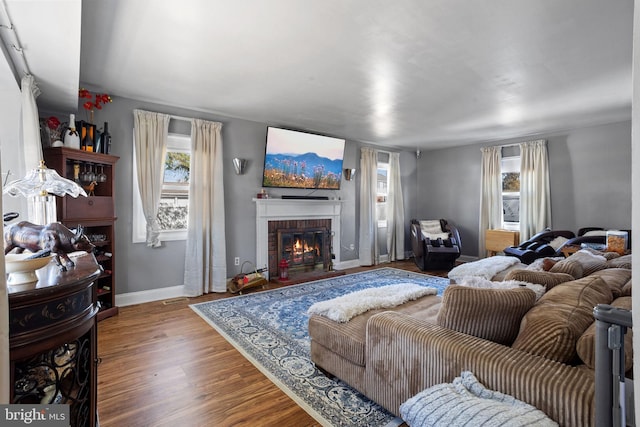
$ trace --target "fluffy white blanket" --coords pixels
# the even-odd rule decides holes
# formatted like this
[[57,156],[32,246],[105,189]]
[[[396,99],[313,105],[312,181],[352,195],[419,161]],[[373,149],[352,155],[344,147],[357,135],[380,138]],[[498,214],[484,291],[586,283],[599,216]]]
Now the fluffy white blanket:
[[477,427],[482,426],[508,426],[512,427],[529,426],[549,427],[558,425],[543,412],[532,406],[511,396],[488,389],[469,371],[463,371],[461,376],[454,379],[453,383],[435,385],[419,393],[402,404],[399,409],[402,419],[410,426],[448,427],[457,426]]
[[343,323],[360,314],[373,309],[386,308],[390,308],[421,297],[427,295],[435,295],[438,291],[433,288],[421,286],[413,283],[401,283],[374,288],[369,288],[351,293],[332,299],[315,303],[308,309],[308,314],[316,314],[324,316],[334,321]]
[[544,286],[537,284],[514,280],[496,281],[492,281],[476,276],[466,276],[456,283],[462,286],[480,288],[503,289],[510,289],[520,287],[526,287],[533,291],[536,295],[536,301],[542,297],[547,289]]
[[519,258],[508,256],[493,256],[475,261],[461,264],[453,268],[448,274],[448,278],[458,283],[464,276],[479,276],[489,280],[499,272],[519,262]]

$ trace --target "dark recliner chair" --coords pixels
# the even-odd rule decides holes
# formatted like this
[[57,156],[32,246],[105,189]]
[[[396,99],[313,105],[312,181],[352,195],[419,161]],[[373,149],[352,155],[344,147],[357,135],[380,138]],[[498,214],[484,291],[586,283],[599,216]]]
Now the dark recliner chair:
[[455,265],[455,260],[461,255],[461,246],[459,233],[456,227],[450,224],[443,219],[432,221],[428,221],[431,225],[439,223],[440,227],[432,234],[423,232],[420,220],[411,219],[411,241],[414,258],[416,265],[422,270],[451,270]]
[[546,229],[536,234],[526,241],[517,246],[506,247],[503,251],[505,255],[517,257],[523,264],[530,264],[535,260],[539,258],[546,257],[563,256],[559,249],[557,250],[548,244],[558,237],[563,237],[567,239],[572,239],[576,236],[572,231],[564,230],[552,230]]
[[[560,257],[564,256],[562,250],[565,246],[581,246],[582,244],[593,245],[606,245],[606,229],[599,227],[585,227],[578,230],[577,237],[572,231],[560,230],[553,231],[547,229],[537,234],[527,241],[517,246],[509,247],[504,250],[505,255],[512,256],[519,258],[522,263],[531,264],[534,260],[544,257]],[[556,249],[547,244],[559,236],[569,239]],[[631,247],[631,230],[620,230],[627,232],[627,247]],[[602,234],[594,235],[584,235],[593,231],[602,231]]]

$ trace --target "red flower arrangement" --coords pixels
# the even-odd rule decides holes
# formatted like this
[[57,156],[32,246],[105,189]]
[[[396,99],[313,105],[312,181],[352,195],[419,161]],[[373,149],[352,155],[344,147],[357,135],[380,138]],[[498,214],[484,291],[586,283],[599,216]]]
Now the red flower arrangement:
[[84,102],[83,106],[86,110],[90,112],[91,118],[92,123],[93,121],[93,115],[94,109],[101,110],[103,104],[112,103],[112,98],[107,94],[101,94],[97,93],[94,95],[88,90],[84,88],[79,88],[79,98],[89,99],[89,101]]
[[59,119],[57,117],[53,116],[50,116],[46,121],[48,127],[52,130],[57,131],[61,123]]

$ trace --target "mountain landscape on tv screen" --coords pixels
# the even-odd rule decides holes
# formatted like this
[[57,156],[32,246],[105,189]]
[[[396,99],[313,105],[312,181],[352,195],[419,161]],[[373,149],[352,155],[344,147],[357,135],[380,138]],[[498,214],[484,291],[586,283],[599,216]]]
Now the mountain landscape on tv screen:
[[309,152],[304,154],[297,155],[285,154],[266,154],[263,181],[263,186],[270,187],[302,188],[339,189],[342,170],[342,159],[331,160],[327,158],[318,156],[317,154]]

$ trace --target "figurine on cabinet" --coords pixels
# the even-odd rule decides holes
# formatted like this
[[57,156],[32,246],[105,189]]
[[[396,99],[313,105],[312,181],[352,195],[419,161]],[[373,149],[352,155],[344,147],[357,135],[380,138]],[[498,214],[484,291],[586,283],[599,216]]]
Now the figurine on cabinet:
[[82,227],[78,227],[75,233],[62,224],[57,222],[43,226],[24,221],[20,222],[9,226],[5,226],[4,231],[4,249],[5,255],[17,247],[16,252],[21,253],[26,249],[34,253],[49,252],[55,255],[54,260],[61,270],[64,271],[75,266],[74,262],[66,255],[71,252],[80,251],[93,252],[94,246],[83,233]]

